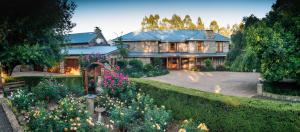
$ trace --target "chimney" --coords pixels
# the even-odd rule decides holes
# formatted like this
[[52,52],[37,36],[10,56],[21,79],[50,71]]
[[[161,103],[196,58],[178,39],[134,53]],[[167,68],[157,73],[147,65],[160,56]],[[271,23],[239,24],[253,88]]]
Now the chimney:
[[214,34],[213,30],[205,30],[205,34],[207,39],[214,39]]
[[98,34],[101,33],[101,29],[99,27],[95,27],[95,28],[94,32]]

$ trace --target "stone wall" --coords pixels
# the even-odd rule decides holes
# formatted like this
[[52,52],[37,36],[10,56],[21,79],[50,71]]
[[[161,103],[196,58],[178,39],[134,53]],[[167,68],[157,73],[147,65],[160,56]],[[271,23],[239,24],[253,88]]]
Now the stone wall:
[[274,99],[278,100],[289,101],[296,102],[300,102],[300,97],[298,96],[296,96],[282,95],[271,93],[266,91],[265,92],[263,88],[263,84],[262,82],[258,82],[257,87],[257,95],[265,97]]

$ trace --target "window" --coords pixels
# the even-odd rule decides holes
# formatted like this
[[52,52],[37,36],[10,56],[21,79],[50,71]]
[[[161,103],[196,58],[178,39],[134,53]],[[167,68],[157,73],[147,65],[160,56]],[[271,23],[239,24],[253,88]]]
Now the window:
[[176,49],[176,44],[175,43],[171,43],[170,46],[170,51],[175,51]]
[[204,52],[204,43],[202,42],[198,42],[198,51],[200,52]]
[[223,42],[217,42],[217,51],[215,52],[222,53],[223,51]]

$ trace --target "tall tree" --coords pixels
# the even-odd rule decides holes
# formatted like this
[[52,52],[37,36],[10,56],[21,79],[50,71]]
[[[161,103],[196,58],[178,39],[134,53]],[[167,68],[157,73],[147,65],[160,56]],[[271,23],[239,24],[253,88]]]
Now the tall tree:
[[163,18],[160,23],[159,28],[161,30],[166,30],[171,28],[170,20],[167,18]]
[[219,30],[219,26],[217,22],[218,21],[213,20],[210,24],[210,29],[214,31],[214,32],[218,32]]
[[188,15],[187,14],[183,20],[184,28],[185,29],[190,29],[188,30],[196,29],[196,26],[193,22],[190,16]]
[[75,24],[71,22],[71,18],[76,5],[72,2],[68,0],[49,0],[45,1],[35,0],[28,0],[24,1],[14,0],[4,0],[0,2],[1,7],[0,12],[0,60],[6,72],[11,73],[12,69],[17,65],[24,64],[37,64],[42,65],[51,66],[55,64],[62,58],[61,49],[61,45],[64,40],[64,35],[69,32],[71,28],[75,26]]
[[204,24],[202,21],[203,20],[199,17],[198,16],[197,23],[197,29],[202,30],[204,30],[205,29]]
[[154,30],[159,29],[159,24],[158,26],[160,17],[158,14],[152,15],[152,13],[149,17],[145,16],[141,24],[142,26],[142,30]]
[[183,21],[180,16],[179,16],[175,14],[174,14],[170,20],[169,21],[171,25],[171,29],[184,29],[184,26]]

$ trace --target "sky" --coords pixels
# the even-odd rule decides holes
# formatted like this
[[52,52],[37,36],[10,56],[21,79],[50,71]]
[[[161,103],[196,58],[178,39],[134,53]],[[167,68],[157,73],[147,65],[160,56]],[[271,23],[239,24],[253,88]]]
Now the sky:
[[148,16],[151,14],[159,14],[161,18],[168,17],[166,18],[171,18],[174,13],[184,18],[185,15],[190,15],[194,22],[196,22],[198,17],[202,17],[201,18],[207,28],[212,20],[216,20],[220,27],[226,27],[228,23],[230,26],[236,23],[240,23],[243,17],[253,14],[259,18],[264,17],[271,9],[272,4],[275,3],[275,0],[72,0],[78,5],[74,13],[72,20],[77,25],[72,29],[72,33],[88,32],[92,32],[96,26],[100,27],[106,39],[109,40],[133,31],[139,31],[141,28],[141,22],[144,16]]

